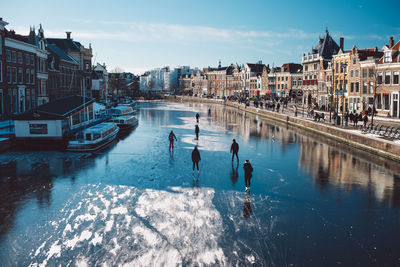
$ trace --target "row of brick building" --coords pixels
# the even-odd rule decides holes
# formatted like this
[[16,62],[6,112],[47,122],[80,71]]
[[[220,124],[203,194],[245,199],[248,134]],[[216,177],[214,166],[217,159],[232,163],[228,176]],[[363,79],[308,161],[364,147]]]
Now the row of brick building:
[[0,119],[6,119],[40,105],[61,97],[69,95],[86,93],[88,96],[92,96],[91,85],[92,65],[91,61],[92,55],[92,50],[90,44],[88,49],[80,43],[71,39],[71,33],[67,32],[66,38],[45,38],[44,31],[41,24],[37,32],[32,26],[28,36],[17,34],[12,30],[6,30],[7,23],[0,17]]
[[344,50],[344,39],[340,38],[339,46],[334,40],[326,29],[324,36],[318,38],[318,44],[308,53],[303,54],[301,64],[291,63],[284,64],[280,67],[271,67],[260,62],[256,63],[247,63],[242,65],[234,64],[223,68],[220,63],[217,68],[208,67],[196,72],[179,77],[179,88],[181,92],[188,93],[199,96],[209,95],[217,97],[240,96],[248,97],[267,96],[274,96],[283,97],[290,96],[301,100],[303,105],[327,109],[332,108],[342,111],[354,111],[359,112],[374,105],[379,114],[399,118],[400,110],[399,96],[400,92],[399,75],[400,67],[399,52],[400,40],[396,44],[391,36],[389,43],[380,49],[376,48],[359,49],[356,45],[350,50]]

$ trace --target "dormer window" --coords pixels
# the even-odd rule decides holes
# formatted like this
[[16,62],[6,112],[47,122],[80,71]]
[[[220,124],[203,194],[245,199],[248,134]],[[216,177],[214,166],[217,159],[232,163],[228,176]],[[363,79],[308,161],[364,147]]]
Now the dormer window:
[[391,52],[392,51],[386,51],[384,55],[384,63],[388,63],[392,61]]

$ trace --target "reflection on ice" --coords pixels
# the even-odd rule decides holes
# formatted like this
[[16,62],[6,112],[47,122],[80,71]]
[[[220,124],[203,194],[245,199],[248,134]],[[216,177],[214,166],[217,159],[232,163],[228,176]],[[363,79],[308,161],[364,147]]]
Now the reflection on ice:
[[98,185],[85,188],[71,200],[66,205],[59,215],[60,219],[49,224],[51,236],[44,237],[39,246],[30,253],[31,261],[30,266],[55,265],[68,265],[72,263],[70,259],[78,259],[82,263],[90,265],[105,265],[110,266],[121,264],[128,266],[166,266],[198,263],[199,264],[209,264],[226,265],[227,260],[222,249],[218,245],[218,240],[222,232],[222,219],[212,202],[214,195],[214,189],[198,188],[171,188],[169,192],[150,189],[143,191],[127,186],[106,186]]
[[198,146],[200,150],[215,151],[229,151],[230,148],[228,144],[220,142],[220,136],[216,134],[210,134],[208,135],[199,137],[199,140],[196,140],[195,136],[189,135],[184,135],[183,137],[182,135],[180,139],[182,143],[190,144],[193,146],[183,147],[187,149],[192,149],[196,145]]

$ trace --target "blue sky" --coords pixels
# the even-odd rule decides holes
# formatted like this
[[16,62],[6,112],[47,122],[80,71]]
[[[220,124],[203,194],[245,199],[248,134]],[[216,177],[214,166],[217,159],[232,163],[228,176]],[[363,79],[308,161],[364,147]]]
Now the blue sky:
[[20,34],[27,34],[30,26],[37,26],[41,23],[47,37],[65,37],[65,31],[72,31],[72,37],[86,46],[91,42],[95,62],[106,63],[109,71],[117,67],[137,74],[154,67],[187,65],[198,67],[216,66],[221,59],[222,64],[253,62],[261,60],[266,64],[280,65],[289,62],[300,63],[302,54],[310,51],[311,47],[317,44],[319,36],[323,36],[326,26],[338,44],[341,36],[345,37],[345,48],[350,49],[354,44],[361,48],[376,47],[380,48],[387,43],[390,36],[394,36],[396,42],[400,37],[400,6],[398,1],[283,1],[227,1],[223,0],[183,1],[73,1],[8,1],[0,0],[0,17],[9,22],[8,29],[13,29]]

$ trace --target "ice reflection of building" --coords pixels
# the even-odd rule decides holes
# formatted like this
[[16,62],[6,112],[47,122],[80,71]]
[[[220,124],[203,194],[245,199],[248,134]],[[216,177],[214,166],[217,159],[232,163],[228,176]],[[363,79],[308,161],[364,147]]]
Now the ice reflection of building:
[[389,168],[387,166],[383,167],[368,160],[353,154],[345,152],[339,148],[318,142],[308,137],[300,137],[301,149],[299,163],[300,167],[305,171],[311,175],[321,190],[326,189],[330,185],[343,188],[347,191],[351,191],[356,187],[362,187],[372,195],[380,202],[389,202],[395,206],[400,205],[400,200],[399,167]]
[[242,136],[243,140],[248,141],[252,137],[261,137],[261,140],[277,141],[280,142],[284,149],[286,146],[288,144],[297,142],[297,134],[293,131],[287,129],[283,126],[281,126],[270,123],[266,120],[254,115],[248,114],[238,110],[229,108],[223,109],[216,107],[212,107],[212,113],[218,123],[223,126],[228,130],[233,130],[234,136],[238,135]]

